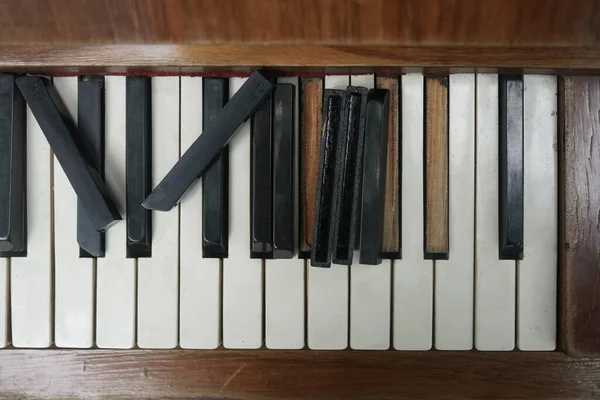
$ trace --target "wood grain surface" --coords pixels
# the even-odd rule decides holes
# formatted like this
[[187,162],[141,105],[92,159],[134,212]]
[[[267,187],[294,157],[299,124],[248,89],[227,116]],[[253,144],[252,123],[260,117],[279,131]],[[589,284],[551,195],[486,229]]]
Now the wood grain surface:
[[300,139],[300,220],[301,239],[300,252],[310,252],[312,244],[313,231],[316,202],[316,193],[320,148],[322,124],[323,78],[305,78],[301,80],[302,86],[301,104]]
[[534,399],[571,399],[597,398],[600,394],[600,360],[571,359],[561,353],[539,353],[527,354],[515,352],[483,353],[424,352],[292,351],[242,351],[224,350],[202,351],[169,350],[161,351],[130,350],[118,351],[95,350],[0,350],[0,398],[24,396],[39,398],[60,397],[151,398],[304,399],[457,399],[476,398],[499,399],[515,398]]
[[401,139],[399,125],[400,121],[399,116],[400,95],[399,90],[399,79],[396,77],[378,76],[376,79],[376,87],[390,90],[388,136],[386,178],[383,235],[383,242],[382,249],[383,253],[387,253],[387,257],[395,258],[400,255],[400,204],[401,200],[400,195],[401,191],[400,184],[401,179],[400,172],[401,159],[400,148]]
[[388,44],[392,45],[514,47],[577,47],[598,48],[600,44],[600,9],[596,0],[451,0],[307,0],[297,1],[263,0],[0,0],[0,44],[44,44],[189,43],[212,44],[222,43],[333,44]]
[[564,186],[558,188],[562,204],[558,206],[562,213],[558,231],[562,233],[560,262],[561,276],[560,282],[561,296],[561,324],[563,348],[569,354],[583,356],[600,356],[600,77],[564,77],[560,83],[561,108],[559,112],[562,144],[559,169],[562,175],[558,182]]
[[441,77],[425,77],[425,84],[425,209],[425,253],[436,258],[446,258],[449,251],[449,202],[448,193],[449,187],[448,164],[449,159],[448,102],[449,81],[447,76]]

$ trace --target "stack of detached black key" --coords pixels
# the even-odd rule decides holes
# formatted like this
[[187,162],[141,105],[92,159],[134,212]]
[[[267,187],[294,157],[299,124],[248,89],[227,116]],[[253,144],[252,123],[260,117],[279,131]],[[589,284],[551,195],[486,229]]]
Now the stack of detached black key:
[[353,252],[360,247],[360,263],[374,265],[381,263],[381,251],[383,236],[383,220],[389,103],[389,91],[382,89],[367,90],[366,88],[349,86],[346,91],[329,89],[324,91],[323,112],[323,126],[317,187],[317,200],[314,223],[311,257],[311,266],[328,267],[332,264],[351,265],[353,261]]

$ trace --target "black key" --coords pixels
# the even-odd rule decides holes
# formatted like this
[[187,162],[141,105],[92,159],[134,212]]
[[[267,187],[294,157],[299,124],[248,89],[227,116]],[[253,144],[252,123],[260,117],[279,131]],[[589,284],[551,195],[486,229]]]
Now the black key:
[[295,252],[294,243],[294,185],[295,181],[294,172],[294,159],[295,124],[294,120],[295,88],[293,84],[277,84],[274,93],[274,112],[273,169],[273,254],[274,258],[292,258]]
[[[17,78],[17,84],[50,145],[81,203],[85,209],[95,229],[99,231],[106,230],[121,219],[116,205],[112,199],[100,175],[99,171],[95,168],[93,160],[84,147],[77,129],[68,116],[68,114],[53,85],[46,79],[35,76],[25,76]],[[60,220],[54,222],[60,225]]]
[[250,117],[273,89],[273,84],[263,77],[260,73],[255,71],[242,86],[225,106],[214,121],[209,124],[200,135],[143,203],[144,207],[151,210],[168,211],[176,205],[198,177],[202,176],[207,168],[216,158],[231,139],[240,125]]
[[26,173],[25,169],[26,159],[26,114],[25,103],[15,84],[15,77],[11,75],[0,75],[0,253],[0,257],[26,256]]
[[[100,174],[103,179],[104,177],[104,77],[98,76],[94,77],[80,77],[78,85],[78,131],[82,142]],[[95,230],[81,202],[78,199],[77,210],[77,238],[80,249],[80,257],[105,257],[105,234]]]
[[[215,161],[206,170],[203,177],[203,257],[212,258],[224,258],[228,256],[228,213],[229,209],[228,194],[228,147],[226,146]],[[203,85],[203,130],[207,127],[218,115],[228,101],[229,93],[228,79],[205,79]]]
[[334,202],[339,208],[337,223],[333,228],[334,243],[333,264],[351,265],[355,246],[360,185],[362,173],[363,144],[364,136],[366,107],[368,89],[359,87],[347,87],[345,113],[346,119],[346,130],[343,136],[338,137],[338,147],[336,168],[337,168],[336,188]]
[[152,129],[151,124],[151,80],[147,77],[126,77],[126,182],[127,256],[131,258],[151,257],[152,225],[151,212],[143,207],[141,203],[150,192],[152,187],[151,148]]
[[251,172],[251,256],[257,258],[271,258],[273,250],[273,221],[272,217],[273,209],[272,205],[273,191],[272,179],[274,172],[272,168],[275,156],[272,151],[273,139],[273,93],[260,105],[252,119]]
[[360,234],[360,264],[376,265],[381,263],[381,252],[383,241],[383,230],[386,183],[387,150],[388,136],[389,106],[390,92],[384,89],[369,90],[366,114],[366,124],[364,138],[364,154],[362,184],[362,196]]
[[345,116],[344,108],[346,92],[341,90],[328,89],[324,91],[323,112],[324,129],[321,140],[320,157],[317,185],[317,199],[313,232],[313,243],[311,251],[311,265],[319,267],[330,267],[333,249],[333,243],[332,226],[335,226],[337,216],[335,215],[337,208],[334,203],[336,156],[338,149],[338,138],[345,129]]
[[523,84],[521,76],[499,76],[500,113],[499,118],[499,184],[500,188],[499,215],[499,253],[500,259],[522,259],[523,253],[523,210],[524,206],[523,165]]

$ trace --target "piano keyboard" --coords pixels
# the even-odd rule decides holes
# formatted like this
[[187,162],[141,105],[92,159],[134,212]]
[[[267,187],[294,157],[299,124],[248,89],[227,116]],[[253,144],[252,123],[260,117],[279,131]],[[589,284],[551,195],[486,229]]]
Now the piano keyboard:
[[[300,349],[495,350],[550,351],[556,348],[557,293],[557,77],[524,75],[513,82],[495,74],[453,74],[442,78],[413,73],[396,77],[366,75],[317,78],[278,78],[278,82],[296,86],[295,100],[273,93],[271,109],[242,125],[221,158],[171,212],[152,212],[151,226],[136,218],[137,232],[130,229],[134,219],[120,222],[105,233],[105,256],[95,258],[84,255],[77,242],[77,198],[30,109],[26,111],[27,255],[0,258],[0,347],[46,348],[55,345],[62,348],[180,348]],[[325,89],[346,89],[347,85],[390,89],[390,119],[388,139],[382,264],[362,265],[356,252],[352,266],[310,267],[310,255],[318,166],[322,97]],[[104,177],[124,219],[135,212],[126,198],[155,187],[197,137],[215,112],[240,88],[246,78],[157,77],[147,78],[108,76],[104,78]],[[255,202],[269,197],[275,211],[278,204],[294,204],[294,243],[301,244],[291,259],[265,256],[275,240],[268,235],[286,224]],[[508,209],[518,220],[518,199],[522,199],[522,256],[500,259],[505,233],[498,209]],[[292,167],[294,186],[292,200],[259,193],[270,185],[256,170],[265,154],[270,153],[274,177]],[[51,79],[74,122],[92,105],[80,102],[79,77],[59,77]],[[260,139],[258,126],[277,131],[291,112],[295,156],[287,161],[276,156],[286,141]],[[6,90],[0,87],[0,128],[7,126]],[[285,192],[286,175],[274,178],[270,189]],[[523,168],[510,164],[522,141]],[[523,179],[521,198],[513,180]],[[499,189],[501,179],[508,181],[508,188]],[[271,220],[266,230],[259,224]]]

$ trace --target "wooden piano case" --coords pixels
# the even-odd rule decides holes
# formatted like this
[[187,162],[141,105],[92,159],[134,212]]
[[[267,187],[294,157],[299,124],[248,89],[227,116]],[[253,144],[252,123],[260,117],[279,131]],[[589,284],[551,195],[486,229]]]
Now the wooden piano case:
[[89,0],[0,0],[0,71],[57,75],[89,73],[241,75],[258,68],[272,74],[318,75],[328,73],[382,72],[399,74],[417,69],[424,72],[487,71],[559,74],[560,78],[559,101],[559,349],[555,352],[476,352],[320,351],[154,350],[40,350],[0,349],[0,397],[39,397],[245,398],[249,399],[418,398],[600,398],[600,1],[592,0]]

